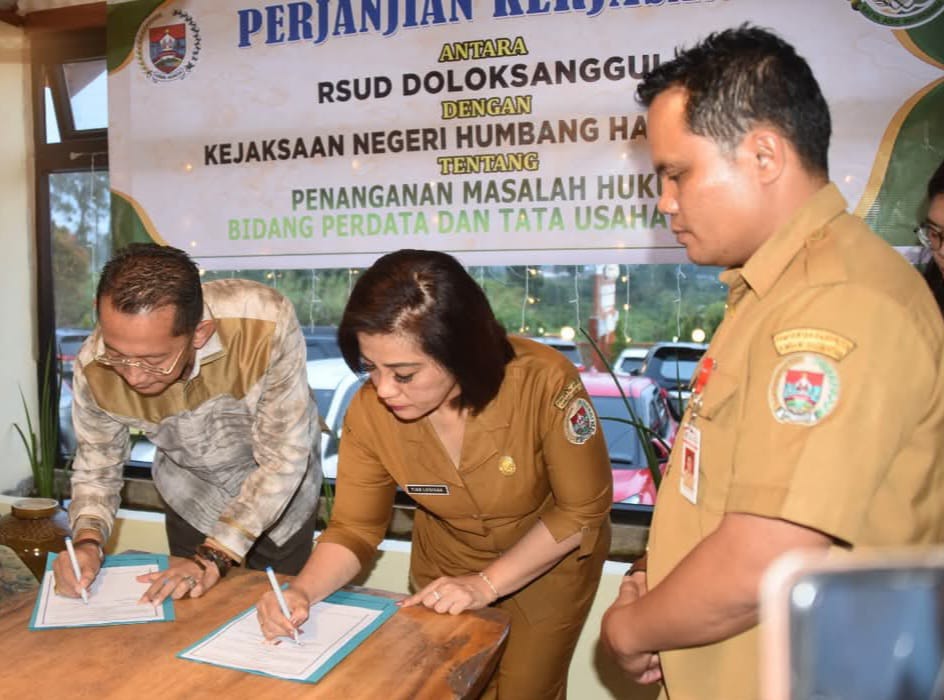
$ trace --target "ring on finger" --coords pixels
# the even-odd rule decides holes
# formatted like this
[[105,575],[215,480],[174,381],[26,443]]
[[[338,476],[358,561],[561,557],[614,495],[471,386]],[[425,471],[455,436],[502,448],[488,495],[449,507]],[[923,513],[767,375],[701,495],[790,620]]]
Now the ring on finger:
[[437,602],[441,600],[442,596],[440,592],[437,590],[435,590],[431,592]]
[[182,577],[182,582],[186,583],[189,590],[191,590],[196,587],[197,581],[194,576],[190,575]]

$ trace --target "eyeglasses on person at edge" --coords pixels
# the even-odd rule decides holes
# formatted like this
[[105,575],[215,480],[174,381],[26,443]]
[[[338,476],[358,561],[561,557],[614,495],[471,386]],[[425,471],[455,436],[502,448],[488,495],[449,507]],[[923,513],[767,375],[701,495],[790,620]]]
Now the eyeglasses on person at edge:
[[944,240],[944,229],[929,220],[926,220],[915,228],[915,233],[921,245],[933,251],[939,250]]
[[103,365],[116,368],[136,368],[148,373],[163,376],[169,375],[173,372],[183,353],[186,348],[186,344],[178,352],[169,366],[165,368],[159,367],[142,361],[111,357],[104,354],[99,354],[94,358],[96,362]]

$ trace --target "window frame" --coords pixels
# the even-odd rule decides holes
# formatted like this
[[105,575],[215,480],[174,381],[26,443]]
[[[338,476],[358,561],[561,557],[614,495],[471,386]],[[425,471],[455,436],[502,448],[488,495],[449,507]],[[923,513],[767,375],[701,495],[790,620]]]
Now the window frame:
[[[108,169],[107,129],[78,130],[74,128],[71,106],[63,70],[63,64],[84,60],[105,58],[106,34],[104,25],[77,29],[30,31],[30,91],[33,114],[34,174],[34,239],[36,261],[37,334],[40,348],[50,348],[55,342],[56,334],[52,247],[52,226],[49,190],[51,176],[58,173],[82,172],[92,164],[103,169]],[[46,95],[47,79],[60,136],[60,143],[48,143],[46,131]],[[41,384],[42,363],[38,363],[37,374]],[[58,406],[59,398],[57,394],[51,405]],[[65,463],[60,455],[60,467]]]

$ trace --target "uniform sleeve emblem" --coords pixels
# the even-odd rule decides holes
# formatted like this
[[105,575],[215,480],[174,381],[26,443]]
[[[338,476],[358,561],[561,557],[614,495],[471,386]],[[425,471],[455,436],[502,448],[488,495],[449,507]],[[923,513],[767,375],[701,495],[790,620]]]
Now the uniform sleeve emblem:
[[773,416],[779,423],[812,426],[818,424],[832,412],[838,403],[840,392],[840,382],[835,363],[826,357],[812,353],[795,353],[786,357],[774,370],[769,387],[769,402]]
[[561,390],[554,400],[554,406],[560,410],[564,410],[567,405],[569,400],[581,389],[582,385],[579,380],[573,380]]
[[773,337],[773,341],[776,351],[781,355],[787,355],[795,353],[811,352],[826,356],[839,362],[856,347],[855,342],[836,333],[822,329],[812,328],[795,328],[777,333]]
[[572,401],[566,410],[564,422],[564,431],[566,439],[571,443],[577,445],[583,444],[597,432],[597,417],[592,407],[585,398],[577,398]]

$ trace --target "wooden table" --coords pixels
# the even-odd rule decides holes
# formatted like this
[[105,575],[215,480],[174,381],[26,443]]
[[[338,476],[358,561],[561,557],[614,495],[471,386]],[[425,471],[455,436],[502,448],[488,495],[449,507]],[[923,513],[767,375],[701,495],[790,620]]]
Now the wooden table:
[[[236,569],[204,598],[176,601],[176,622],[35,631],[27,629],[36,593],[21,593],[0,619],[0,688],[5,698],[155,698],[161,700],[192,698],[283,700],[287,697],[340,700],[435,700],[476,698],[482,692],[498,662],[510,626],[506,612],[490,608],[454,616],[438,614],[421,607],[401,609],[315,685],[265,677],[176,658],[176,654],[254,604],[270,586],[263,572]],[[350,590],[397,598],[402,595],[351,586]]]

